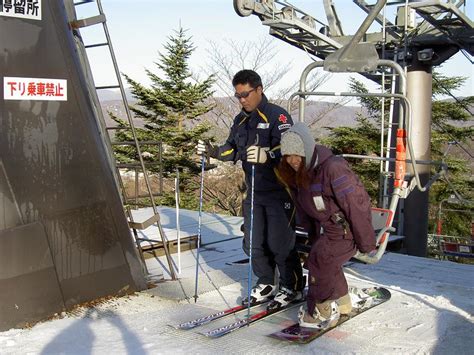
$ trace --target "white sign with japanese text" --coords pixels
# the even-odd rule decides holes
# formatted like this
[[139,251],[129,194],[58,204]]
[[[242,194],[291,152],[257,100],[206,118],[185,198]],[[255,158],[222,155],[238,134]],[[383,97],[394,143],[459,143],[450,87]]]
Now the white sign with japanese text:
[[4,77],[4,100],[25,100],[48,101],[67,101],[67,80],[61,79],[29,78],[17,77]]
[[41,0],[20,0],[22,1],[14,0],[0,0],[0,16],[23,18],[37,20],[41,20],[42,13],[41,12]]

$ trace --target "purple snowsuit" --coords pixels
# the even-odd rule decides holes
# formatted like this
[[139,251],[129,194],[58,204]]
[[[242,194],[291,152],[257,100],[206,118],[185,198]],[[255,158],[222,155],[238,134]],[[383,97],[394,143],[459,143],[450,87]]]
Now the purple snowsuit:
[[292,191],[299,219],[297,223],[306,230],[312,243],[311,251],[307,260],[307,265],[309,272],[309,288],[307,300],[308,312],[312,315],[316,304],[329,300],[335,300],[347,294],[348,286],[341,266],[354,255],[357,249],[363,252],[369,252],[376,248],[375,235],[371,222],[371,212],[370,199],[361,182],[343,158],[334,156],[328,148],[316,144],[311,158],[310,169],[311,181],[308,189],[301,188]]

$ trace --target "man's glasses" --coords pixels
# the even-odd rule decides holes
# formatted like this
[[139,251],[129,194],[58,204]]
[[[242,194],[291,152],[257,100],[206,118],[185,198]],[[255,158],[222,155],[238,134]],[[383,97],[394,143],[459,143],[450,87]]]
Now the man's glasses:
[[234,93],[234,95],[237,99],[246,98],[250,95],[250,93],[256,90],[256,88],[255,88],[253,89],[252,89],[248,91],[244,91],[240,93]]

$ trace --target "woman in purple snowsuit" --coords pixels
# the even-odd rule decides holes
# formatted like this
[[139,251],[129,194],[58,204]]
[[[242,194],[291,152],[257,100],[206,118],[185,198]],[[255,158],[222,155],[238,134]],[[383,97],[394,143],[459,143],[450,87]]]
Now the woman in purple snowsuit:
[[307,298],[307,311],[301,310],[299,315],[300,325],[307,327],[323,328],[335,325],[340,315],[349,313],[352,308],[347,282],[341,266],[359,251],[366,253],[376,248],[374,231],[371,222],[371,210],[370,199],[363,185],[343,158],[334,156],[328,148],[316,144],[308,127],[303,123],[297,123],[282,135],[281,144],[282,160],[279,166],[280,177],[290,189],[297,209],[298,222],[308,233],[312,246],[307,262],[309,273],[309,288]]

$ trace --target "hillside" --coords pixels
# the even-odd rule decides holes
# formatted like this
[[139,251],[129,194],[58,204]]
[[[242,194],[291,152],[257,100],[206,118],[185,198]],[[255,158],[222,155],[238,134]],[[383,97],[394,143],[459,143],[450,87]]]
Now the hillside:
[[[357,106],[343,106],[335,103],[320,101],[312,101],[308,100],[305,112],[305,121],[314,129],[315,127],[317,132],[319,128],[326,127],[348,126],[351,127],[356,123],[355,119],[358,113],[362,112],[362,108]],[[217,105],[212,111],[204,115],[200,120],[207,121],[218,128],[217,139],[224,139],[225,137],[219,135],[223,129],[229,128],[233,117],[239,112],[239,108],[231,98],[215,98]],[[108,111],[119,117],[126,120],[126,113],[121,100],[109,93],[102,97],[101,104],[102,110],[107,126],[113,126],[114,122],[110,119]],[[298,110],[290,112],[295,122],[298,118]],[[134,121],[137,127],[143,127],[143,121],[139,119]],[[132,98],[128,98],[130,106],[137,102]],[[286,108],[286,101],[281,105]],[[223,133],[227,134],[226,129]]]

